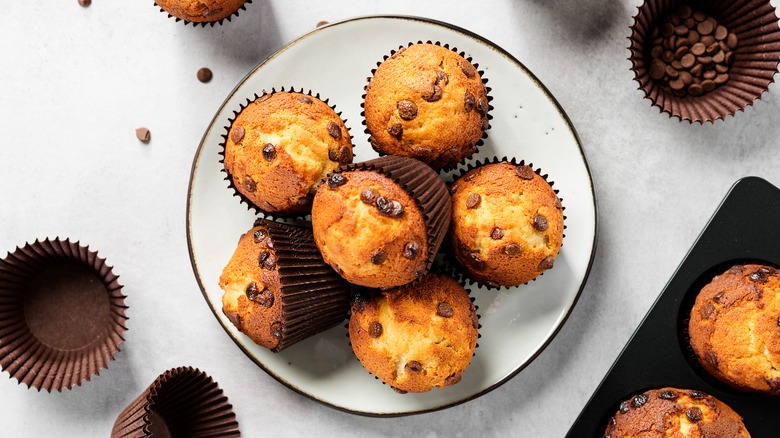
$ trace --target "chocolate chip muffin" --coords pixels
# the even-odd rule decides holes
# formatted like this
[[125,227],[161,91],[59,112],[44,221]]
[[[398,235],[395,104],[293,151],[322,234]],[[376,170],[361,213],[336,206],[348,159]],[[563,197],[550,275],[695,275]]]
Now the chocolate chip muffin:
[[658,438],[672,437],[687,438],[721,437],[726,438],[749,438],[750,434],[746,430],[741,417],[728,406],[717,399],[700,391],[671,388],[663,388],[647,391],[621,403],[618,411],[609,421],[603,437],[608,438],[629,437]]
[[278,216],[291,216],[308,214],[313,196],[325,176],[342,164],[351,163],[353,155],[350,136],[344,123],[336,112],[324,102],[313,96],[296,92],[279,91],[260,96],[243,108],[232,123],[224,144],[224,167],[235,189],[242,195],[243,199],[263,212]]
[[222,273],[219,284],[223,291],[223,312],[238,330],[250,337],[257,344],[277,352],[303,339],[332,327],[343,321],[348,316],[350,286],[324,263],[314,243],[310,230],[259,218],[254,227],[242,236],[232,257]]
[[370,161],[343,167],[329,176],[324,184],[317,190],[312,209],[312,220],[314,237],[325,261],[351,283],[363,286],[384,289],[403,285],[423,276],[427,271],[445,235],[450,216],[450,200],[443,182],[431,168],[414,159],[402,157],[384,157]]
[[155,0],[155,4],[172,16],[188,22],[201,23],[217,22],[224,19],[237,12],[248,0]]
[[476,150],[477,144],[489,126],[488,115],[489,106],[487,92],[479,72],[471,62],[452,50],[438,45],[417,43],[400,49],[379,65],[366,88],[364,107],[366,125],[372,146],[381,154],[415,157],[436,169],[453,167],[463,159],[472,155]]
[[431,273],[425,276],[420,282],[369,296],[359,296],[353,303],[349,326],[349,335],[353,350],[365,369],[399,392],[426,392],[435,387],[444,387],[459,382],[474,353],[478,336],[478,321],[475,308],[466,291],[456,280],[450,277]]
[[691,312],[689,326],[690,343],[697,358],[707,372],[729,385],[740,390],[780,395],[780,272],[773,267],[758,265],[737,265],[715,278],[700,291]]
[[548,182],[529,166],[505,161],[493,161],[471,169],[451,184],[453,212],[450,234],[450,241],[456,260],[470,279],[491,287],[515,286],[528,282],[552,267],[562,244],[564,223],[561,201]]

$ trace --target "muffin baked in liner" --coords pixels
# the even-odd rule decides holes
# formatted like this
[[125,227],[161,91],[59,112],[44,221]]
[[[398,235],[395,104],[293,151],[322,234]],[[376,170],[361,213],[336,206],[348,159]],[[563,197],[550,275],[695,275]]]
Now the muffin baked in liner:
[[[480,76],[482,83],[485,85],[486,97],[488,104],[488,109],[485,118],[487,126],[483,128],[483,132],[481,137],[474,145],[474,151],[470,154],[463,157],[458,163],[452,164],[440,163],[436,160],[427,164],[438,171],[440,170],[445,172],[454,169],[460,164],[464,164],[472,157],[478,153],[479,149],[487,138],[490,127],[489,122],[493,117],[490,113],[494,107],[489,103],[494,99],[490,94],[493,89],[486,84],[490,81],[485,76],[485,71],[479,68],[479,64],[473,62],[472,58],[456,48],[442,43],[438,41],[434,42],[429,40],[427,41],[408,42],[406,46],[401,45],[398,49],[390,51],[390,54],[384,55],[382,60],[376,63],[377,67],[371,70],[371,76],[367,78],[367,82],[365,86],[361,101],[361,115],[363,118],[362,123],[365,128],[364,133],[369,136],[369,142],[372,142],[372,133],[368,128],[366,120],[365,105],[365,101],[367,94],[368,86],[376,72],[378,68],[382,63],[406,48],[416,44],[433,44],[450,50],[465,59],[474,66]],[[387,155],[371,143],[372,148],[381,156]]]
[[[534,168],[533,163],[527,163],[523,160],[518,161],[515,157],[509,158],[505,156],[501,158],[495,157],[487,157],[480,161],[471,162],[454,175],[453,180],[447,187],[451,195],[457,190],[457,181],[469,172],[480,167],[491,164],[502,163],[507,163],[517,166],[527,166],[534,170],[534,173],[543,178],[549,185],[555,194],[561,202],[561,211],[565,213],[566,208],[563,204],[563,198],[559,196],[559,189],[554,188],[555,182],[549,179],[549,175],[543,172],[541,168]],[[489,282],[484,282],[478,281],[470,276],[462,269],[457,269],[464,283],[466,278],[480,288],[484,287],[488,290],[511,289],[518,286],[504,286]],[[462,264],[456,259],[455,250],[448,239],[444,245],[447,249],[444,257],[444,261],[447,266],[453,268],[458,267]],[[567,216],[563,214],[564,221],[561,248],[563,247],[566,235],[565,233]],[[545,273],[543,272],[530,281],[534,281]]]
[[69,389],[98,374],[114,358],[124,340],[126,306],[118,278],[104,259],[77,242],[49,238],[26,244],[0,260],[0,367],[21,383],[47,391]]
[[[278,92],[297,93],[304,94],[322,101],[327,105],[330,100],[321,98],[319,93],[313,94],[312,90],[304,91],[304,89],[296,90],[293,86],[286,90],[284,86],[277,90],[273,87],[270,92],[265,90],[259,95],[255,93],[253,98],[247,98],[246,103],[240,105],[239,111],[233,111],[233,117],[228,120],[229,124],[224,127],[225,132],[222,136],[219,155],[221,157],[219,161],[223,166],[220,170],[226,174],[225,179],[228,183],[228,188],[234,192],[234,196],[238,197],[241,203],[247,204],[247,210],[254,210],[256,214],[260,214],[264,217],[269,218],[281,218],[298,219],[306,217],[309,213],[300,213],[284,214],[277,212],[269,212],[256,205],[236,188],[232,175],[224,168],[225,152],[231,127],[238,116],[247,106],[255,102],[261,102]],[[348,120],[342,118],[342,113],[338,111],[335,105],[328,105],[337,115],[342,121],[348,132],[351,130],[347,124]],[[354,139],[350,133],[350,143]],[[354,156],[354,143],[353,145],[353,158]]]
[[[155,0],[154,5],[159,8],[160,12],[168,14],[168,18],[174,18],[176,22],[182,21],[184,25],[191,24],[195,27],[200,26],[205,27],[207,24],[213,27],[217,24],[222,25],[224,21],[230,22],[233,17],[238,17],[241,10],[246,10],[246,4],[251,4],[253,0],[244,0],[242,4],[234,11],[228,15],[215,20],[210,19],[206,16],[203,20],[194,20],[183,17],[177,16],[175,10],[169,9],[160,4],[162,0]],[[216,15],[223,15],[220,10],[216,10],[211,14]],[[206,8],[207,11],[211,10],[207,7],[206,7],[204,1],[199,4]],[[209,0],[210,3],[215,3],[215,0]]]
[[119,414],[111,433],[111,438],[185,437],[219,438],[240,436],[236,417],[227,398],[214,380],[205,373],[191,367],[179,367],[167,371],[159,376],[134,400]]
[[[780,29],[775,9],[768,0],[724,0],[683,2],[679,0],[646,0],[638,9],[630,38],[630,59],[635,78],[646,97],[663,112],[682,121],[705,123],[724,118],[728,115],[732,115],[750,105],[764,93],[772,82],[780,61]],[[729,70],[729,80],[719,87],[705,94],[695,97],[687,95],[683,97],[676,96],[670,89],[649,76],[650,36],[654,28],[663,24],[670,13],[683,3],[710,15],[738,36],[739,45],[734,51],[734,59]]]

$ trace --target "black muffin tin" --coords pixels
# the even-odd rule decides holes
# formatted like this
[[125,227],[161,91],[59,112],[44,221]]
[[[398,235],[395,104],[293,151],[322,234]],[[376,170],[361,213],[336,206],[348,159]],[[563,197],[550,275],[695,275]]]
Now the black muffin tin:
[[698,291],[715,276],[721,274],[734,264],[759,263],[780,267],[780,189],[758,177],[746,177],[735,183],[675,273],[569,431],[566,437],[577,438],[602,437],[609,418],[616,413],[621,402],[650,389],[665,387],[699,390],[714,396],[727,404],[743,417],[745,425],[753,438],[780,437],[780,398],[736,391],[719,382],[704,371],[695,358],[687,340],[687,326],[690,311]]

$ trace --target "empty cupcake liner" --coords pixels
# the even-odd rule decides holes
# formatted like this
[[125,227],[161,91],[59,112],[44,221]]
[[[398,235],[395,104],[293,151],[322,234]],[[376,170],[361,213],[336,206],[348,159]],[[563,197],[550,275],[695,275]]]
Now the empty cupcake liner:
[[[746,108],[762,96],[772,82],[780,61],[780,29],[775,9],[768,0],[724,0],[684,2],[680,0],[647,0],[638,9],[630,38],[630,59],[635,78],[647,98],[662,111],[683,121],[704,123],[722,119]],[[684,3],[708,13],[738,36],[739,44],[734,53],[734,60],[728,72],[730,79],[724,84],[710,92],[696,97],[689,96],[679,97],[668,88],[650,77],[648,64],[650,37],[654,27],[662,25],[669,13]]]
[[[229,124],[224,127],[226,133],[222,134],[222,141],[220,144],[220,163],[224,165],[221,170],[226,175],[224,179],[228,182],[228,188],[234,192],[234,196],[238,197],[241,203],[247,204],[247,210],[254,210],[256,214],[273,220],[274,218],[287,219],[300,219],[305,217],[311,212],[292,214],[283,214],[276,212],[269,212],[256,205],[238,190],[234,182],[231,174],[224,168],[225,150],[230,129],[239,114],[249,105],[255,102],[261,102],[267,99],[275,93],[280,92],[298,93],[307,95],[318,99],[328,105],[330,99],[325,99],[321,98],[319,93],[313,94],[312,90],[304,91],[304,89],[296,90],[291,86],[288,91],[282,86],[278,91],[273,87],[270,92],[265,90],[259,95],[255,93],[253,98],[247,98],[245,103],[239,105],[239,111],[233,111],[233,117],[228,119]],[[341,119],[342,112],[338,111],[335,105],[329,105]],[[348,120],[342,118],[342,120],[349,131]],[[350,134],[350,142],[354,137]],[[353,158],[355,156],[353,143]]]
[[69,389],[98,374],[114,358],[124,340],[126,309],[118,278],[102,257],[77,242],[49,238],[26,244],[0,260],[0,367],[21,383],[45,391]]
[[222,25],[224,21],[230,22],[233,17],[238,17],[240,12],[241,11],[246,10],[246,5],[252,3],[252,0],[245,0],[241,6],[228,16],[218,20],[212,21],[193,21],[178,17],[179,16],[172,15],[169,11],[165,9],[155,0],[154,5],[158,7],[161,13],[166,13],[169,18],[173,18],[177,22],[183,22],[184,25],[191,24],[195,27],[200,26],[205,27],[207,24],[213,27],[217,24]]
[[[492,88],[487,86],[489,79],[485,77],[485,71],[479,68],[479,63],[474,63],[472,57],[454,47],[452,47],[448,44],[443,44],[439,41],[433,42],[429,40],[425,42],[419,40],[415,43],[409,41],[406,46],[401,45],[397,50],[391,50],[390,54],[384,55],[382,61],[376,62],[377,68],[385,61],[400,51],[415,44],[432,44],[443,47],[457,54],[465,59],[469,62],[476,68],[485,87],[488,104],[488,110],[486,116],[488,123],[487,128],[483,129],[483,135],[474,146],[475,149],[473,153],[465,157],[457,163],[448,165],[435,161],[427,164],[438,171],[446,172],[452,170],[465,163],[478,152],[480,148],[488,137],[488,132],[490,128],[489,122],[493,117],[490,113],[494,108],[490,103],[494,99],[491,95]],[[367,87],[376,71],[376,68],[371,70],[371,76],[367,77],[361,104],[362,125],[364,126],[364,133],[368,135],[371,143],[372,133],[368,128],[365,116],[365,102]],[[380,157],[388,155],[378,150],[372,143],[372,148],[378,153]]]
[[216,438],[239,437],[240,433],[232,406],[215,381],[206,373],[191,367],[179,367],[167,371],[162,374],[119,414],[111,433],[111,438],[183,437]]

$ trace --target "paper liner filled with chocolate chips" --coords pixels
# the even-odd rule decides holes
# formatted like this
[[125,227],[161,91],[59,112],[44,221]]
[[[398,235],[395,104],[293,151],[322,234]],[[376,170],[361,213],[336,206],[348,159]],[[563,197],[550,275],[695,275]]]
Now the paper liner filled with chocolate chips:
[[780,58],[780,29],[775,9],[768,0],[734,0],[701,1],[647,0],[640,8],[635,18],[630,43],[632,70],[641,90],[661,111],[685,121],[703,123],[725,118],[750,105],[766,91],[776,72]]
[[160,12],[167,13],[169,18],[174,18],[176,22],[182,21],[185,25],[190,24],[196,27],[209,25],[213,27],[217,24],[222,25],[224,21],[230,22],[232,18],[239,16],[240,11],[246,10],[246,4],[251,4],[253,0],[212,0],[195,2],[182,0],[154,0],[155,6],[159,7]]
[[340,112],[317,94],[282,87],[278,90],[274,88],[246,100],[228,121],[219,153],[230,189],[251,209],[268,217],[300,218],[309,214],[314,193],[326,175],[341,165],[351,163],[353,158],[352,138]]
[[134,400],[119,414],[111,433],[112,438],[184,437],[223,438],[240,436],[239,427],[231,404],[213,379],[205,373],[191,367],[179,367],[167,371],[159,376]]
[[259,218],[252,229],[242,237],[234,254],[220,277],[220,286],[224,290],[223,301],[223,312],[234,325],[259,345],[278,352],[300,341],[338,325],[348,316],[350,296],[350,286],[323,261],[309,229]]
[[126,320],[124,298],[117,276],[103,258],[76,241],[48,239],[26,244],[0,260],[0,365],[11,377],[28,386],[47,391],[69,389],[98,374],[114,357],[123,341]]

